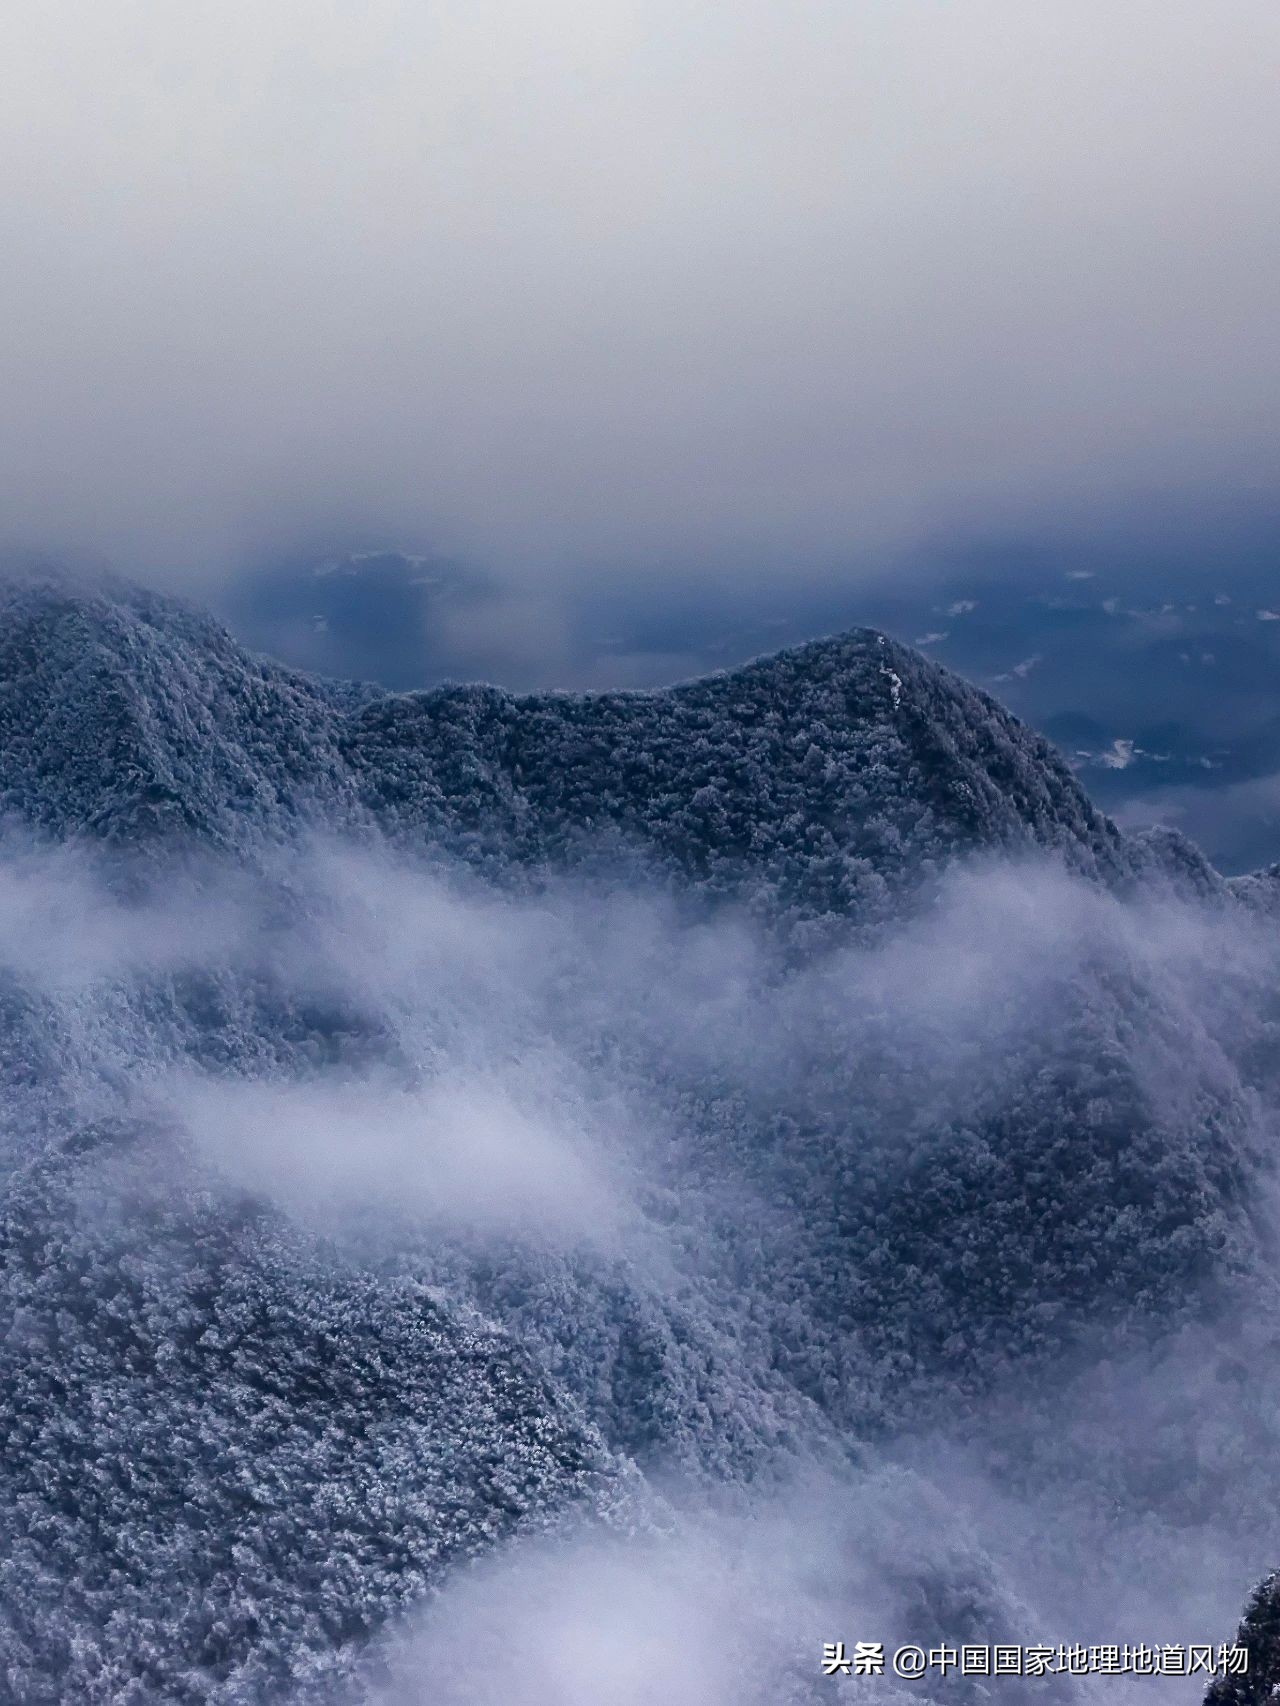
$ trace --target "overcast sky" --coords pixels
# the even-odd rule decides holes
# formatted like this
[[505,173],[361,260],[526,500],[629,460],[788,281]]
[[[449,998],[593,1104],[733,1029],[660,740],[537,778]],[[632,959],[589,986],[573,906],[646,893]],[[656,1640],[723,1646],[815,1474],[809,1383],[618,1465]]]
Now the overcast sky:
[[11,542],[102,552],[124,567],[189,582],[314,537],[442,549],[521,585],[739,561],[761,574],[865,565],[949,529],[1108,513],[1168,496],[1247,504],[1273,480],[1276,454],[1280,9],[1270,0],[805,0],[585,0],[326,3],[322,0],[35,0],[8,8],[0,30],[2,455],[0,532]]

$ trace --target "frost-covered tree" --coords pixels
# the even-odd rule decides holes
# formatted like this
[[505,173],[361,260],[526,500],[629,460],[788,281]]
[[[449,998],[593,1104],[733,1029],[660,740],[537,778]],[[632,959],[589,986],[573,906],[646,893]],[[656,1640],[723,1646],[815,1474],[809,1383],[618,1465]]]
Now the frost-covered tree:
[[1248,1652],[1247,1668],[1244,1674],[1217,1675],[1206,1693],[1204,1706],[1260,1706],[1280,1699],[1280,1570],[1269,1574],[1254,1590],[1246,1606],[1236,1637],[1236,1644]]

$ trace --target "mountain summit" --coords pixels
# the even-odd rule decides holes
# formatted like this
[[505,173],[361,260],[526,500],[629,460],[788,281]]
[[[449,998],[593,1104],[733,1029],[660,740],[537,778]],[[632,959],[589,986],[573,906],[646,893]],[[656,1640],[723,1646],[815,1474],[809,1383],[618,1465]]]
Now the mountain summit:
[[991,699],[916,653],[868,629],[813,642],[723,674],[658,691],[515,696],[483,685],[398,694],[313,679],[243,651],[217,623],[157,594],[117,585],[92,590],[39,582],[8,587],[0,604],[0,810],[49,833],[93,835],[119,845],[185,840],[224,850],[277,840],[307,826],[376,828],[396,840],[489,868],[575,864],[607,848],[680,875],[711,894],[758,896],[809,916],[858,914],[965,849],[1052,849],[1083,873],[1114,873],[1127,863],[1122,841],[1050,747]]

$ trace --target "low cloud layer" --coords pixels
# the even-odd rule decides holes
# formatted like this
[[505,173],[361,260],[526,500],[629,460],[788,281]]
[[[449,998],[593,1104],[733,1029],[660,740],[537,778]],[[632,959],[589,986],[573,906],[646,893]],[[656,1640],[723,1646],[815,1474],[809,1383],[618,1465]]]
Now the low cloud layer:
[[448,1081],[416,1094],[393,1085],[329,1083],[323,1079],[303,1086],[230,1084],[213,1080],[180,1081],[168,1088],[203,1158],[236,1184],[279,1202],[291,1211],[327,1226],[375,1212],[391,1223],[422,1222],[445,1232],[460,1227],[538,1245],[613,1243],[619,1211],[612,1191],[591,1156],[584,1136],[568,1127],[569,1110],[562,1099],[540,1115],[535,1105],[546,1093],[541,1083],[526,1088],[525,1106],[511,1088],[487,1081]]
[[[76,854],[37,862],[13,848],[0,863],[0,952],[8,991],[39,1004],[59,1052],[42,1085],[22,1066],[23,1024],[9,1041],[13,1157],[23,1149],[23,1112],[60,1084],[87,1118],[105,1112],[173,1133],[175,1180],[189,1164],[213,1201],[263,1198],[310,1247],[307,1283],[356,1259],[385,1264],[440,1307],[497,1327],[650,1481],[643,1514],[526,1539],[462,1569],[376,1652],[378,1706],[649,1706],[789,1706],[824,1697],[816,1672],[823,1641],[1223,1641],[1247,1582],[1268,1563],[1276,1385],[1269,1269],[1253,1273],[1248,1312],[1208,1331],[1158,1288],[1196,1224],[1153,1229],[1136,1207],[1107,1226],[1140,1265],[1139,1332],[1126,1338],[1114,1306],[1128,1258],[1082,1237],[1071,1217],[1090,1206],[1080,1178],[1133,1143],[1150,1113],[1161,1123],[1140,1163],[1204,1165],[1188,1188],[1212,1196],[1220,1162],[1249,1183],[1228,1233],[1256,1257],[1275,1242],[1273,1195],[1259,1158],[1274,1140],[1264,1047],[1280,946],[1273,921],[1217,898],[1111,894],[1041,862],[983,862],[950,872],[915,917],[794,964],[732,914],[685,916],[652,892],[562,882],[516,897],[369,850],[319,844],[251,879],[207,865],[147,902]],[[964,1331],[1009,1273],[1032,1378],[1002,1351],[985,1386],[932,1335],[948,1277],[900,1239],[918,1193],[931,1237],[964,1222],[969,1161],[979,1166],[983,1219],[1006,1214],[1002,1165],[1027,1168],[1034,1220],[948,1250],[965,1275]],[[881,1316],[850,1325],[861,1295],[902,1314],[910,1334],[872,1344]],[[76,1197],[81,1223],[115,1212],[89,1164]],[[879,1218],[848,1238],[861,1193],[887,1185]],[[1149,1682],[1104,1678],[1106,1699],[1146,1700]],[[1062,1304],[1059,1235],[1085,1289]],[[1044,1336],[1065,1306],[1072,1334],[1058,1356]],[[895,1700],[893,1679],[873,1680],[865,1698]],[[1056,1076],[1074,1050],[1083,1078]]]

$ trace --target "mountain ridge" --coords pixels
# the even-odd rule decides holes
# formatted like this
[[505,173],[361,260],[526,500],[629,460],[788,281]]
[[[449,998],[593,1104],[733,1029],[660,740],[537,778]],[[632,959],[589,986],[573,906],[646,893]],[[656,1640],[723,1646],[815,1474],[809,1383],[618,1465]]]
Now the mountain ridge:
[[223,848],[286,837],[312,821],[429,844],[481,867],[579,860],[591,840],[631,849],[715,892],[765,891],[768,902],[812,916],[875,909],[881,889],[902,887],[906,865],[935,867],[966,847],[1049,847],[1080,871],[1117,876],[1136,862],[1123,836],[1090,802],[1052,747],[989,697],[912,650],[868,629],[810,642],[731,670],[662,689],[514,695],[479,683],[397,693],[312,678],[244,651],[218,623],[160,595],[116,584],[95,590],[35,580],[0,593],[0,813],[56,836],[83,833],[123,845],[196,841]]

